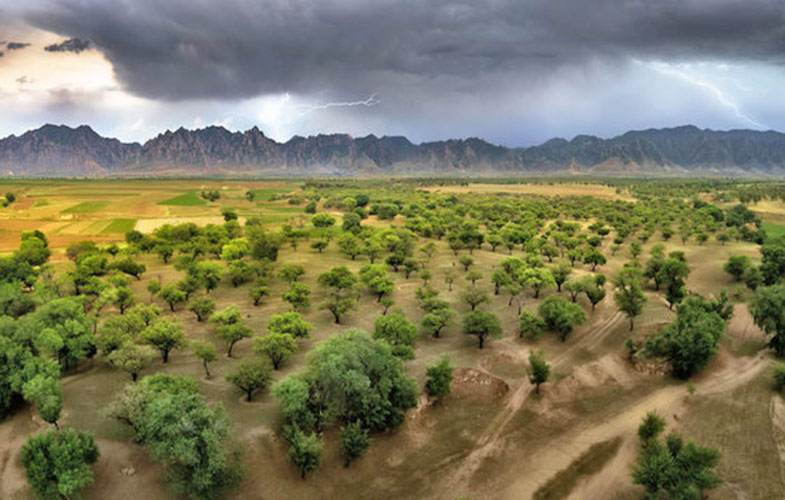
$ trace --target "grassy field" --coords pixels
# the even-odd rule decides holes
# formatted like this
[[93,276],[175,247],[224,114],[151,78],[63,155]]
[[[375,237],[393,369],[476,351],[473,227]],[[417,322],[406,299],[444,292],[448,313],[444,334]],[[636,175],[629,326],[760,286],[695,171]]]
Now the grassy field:
[[137,219],[113,219],[110,224],[105,227],[102,232],[107,233],[111,233],[124,234],[134,229],[137,223]]
[[173,198],[159,202],[160,205],[179,206],[195,206],[206,205],[207,201],[201,198],[197,192],[193,191],[189,191],[189,192]]
[[785,224],[780,224],[769,222],[764,222],[762,227],[766,232],[768,236],[773,237],[777,237],[785,235]]
[[86,201],[62,211],[62,213],[67,214],[78,214],[93,213],[98,212],[105,208],[110,202],[102,200],[98,200],[96,201]]
[[[593,313],[585,297],[578,299],[589,318],[563,343],[549,333],[539,340],[519,339],[517,312],[501,294],[482,307],[500,316],[504,335],[479,351],[475,338],[461,334],[459,317],[470,309],[459,299],[464,285],[463,272],[450,292],[443,278],[457,266],[457,259],[443,238],[429,264],[440,297],[451,302],[459,315],[439,339],[420,337],[415,344],[416,359],[406,362],[406,370],[422,387],[426,368],[447,353],[458,368],[451,395],[435,406],[423,396],[398,429],[376,435],[366,455],[346,469],[340,460],[335,429],[325,432],[324,464],[305,482],[285,460],[286,444],[277,434],[282,420],[278,403],[268,390],[256,395],[251,403],[224,378],[239,360],[252,355],[250,340],[238,342],[232,359],[222,356],[209,366],[214,377],[207,379],[198,360],[189,350],[175,351],[166,366],[158,358],[145,373],[161,372],[193,376],[208,399],[225,407],[245,450],[244,461],[248,474],[241,487],[226,499],[379,498],[558,498],[587,499],[640,498],[642,490],[632,485],[628,469],[638,453],[637,426],[645,412],[656,409],[667,419],[668,427],[722,450],[720,473],[727,482],[709,498],[780,498],[785,488],[782,473],[785,438],[785,407],[768,385],[771,356],[763,349],[765,339],[740,300],[717,357],[692,381],[696,392],[691,396],[685,384],[655,370],[632,366],[625,357],[625,341],[668,324],[675,316],[659,293],[647,286],[647,302],[632,334],[609,294]],[[164,223],[194,222],[200,225],[222,223],[221,209],[232,208],[244,219],[255,214],[272,227],[293,220],[309,221],[301,206],[269,198],[273,195],[299,192],[301,181],[136,180],[124,181],[14,182],[20,202],[0,211],[0,250],[8,252],[17,247],[22,230],[42,229],[55,249],[53,261],[60,272],[71,268],[62,251],[67,244],[86,239],[123,242],[123,233],[133,228],[149,233]],[[95,357],[64,378],[65,403],[62,425],[94,432],[102,455],[94,467],[96,482],[84,492],[87,499],[177,498],[165,485],[166,470],[151,460],[123,426],[100,416],[100,411],[131,379],[113,368],[101,357]],[[339,325],[318,304],[326,297],[316,278],[334,266],[345,265],[356,273],[368,260],[347,258],[333,242],[322,255],[303,242],[297,250],[283,245],[276,263],[300,263],[307,269],[302,281],[312,288],[311,305],[303,317],[315,326],[310,338],[301,342],[300,351],[274,375],[277,380],[302,370],[314,345],[349,328],[371,329],[382,308],[364,288],[358,308]],[[692,269],[687,289],[708,295],[738,286],[720,267],[730,254],[744,253],[759,261],[758,246],[743,242],[695,244],[674,238],[665,242],[657,235],[643,245],[644,257],[654,244],[663,243],[669,251],[683,251]],[[27,436],[46,428],[32,408],[24,407],[0,424],[0,499],[31,500],[17,452]],[[213,326],[180,307],[173,314],[159,298],[151,298],[145,287],[152,278],[171,284],[184,275],[149,253],[136,258],[148,267],[141,280],[130,283],[139,302],[156,302],[164,311],[163,316],[181,322],[189,339],[219,343]],[[248,298],[248,285],[234,287],[225,281],[212,293],[219,308],[237,304],[247,325],[262,334],[271,315],[290,309],[281,297],[287,286],[281,279],[273,279],[269,298],[256,308]],[[606,199],[629,199],[606,185],[568,184],[429,186],[429,192],[600,196]],[[422,315],[414,294],[422,280],[395,272],[394,308],[416,323]],[[553,368],[553,378],[537,396],[527,378],[526,360],[531,349],[543,349]],[[485,246],[472,254],[488,288],[492,268],[508,253]],[[609,276],[631,258],[627,245],[599,269]],[[212,204],[198,198],[201,189],[219,189],[222,197]],[[366,226],[403,225],[401,214],[392,221],[364,220]],[[527,295],[523,308],[534,311],[541,302]],[[252,203],[244,198],[248,189],[258,194]],[[588,267],[577,267],[574,274],[588,274]]]

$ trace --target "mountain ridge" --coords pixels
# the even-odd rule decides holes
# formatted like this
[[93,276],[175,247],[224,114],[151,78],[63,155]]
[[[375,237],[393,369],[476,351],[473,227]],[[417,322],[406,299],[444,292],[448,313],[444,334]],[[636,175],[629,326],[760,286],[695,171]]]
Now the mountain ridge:
[[86,125],[75,127],[47,124],[37,129],[0,139],[0,174],[10,176],[150,176],[221,175],[225,176],[286,175],[499,175],[565,173],[630,175],[718,175],[785,176],[785,134],[775,131],[757,131],[741,129],[718,131],[687,125],[669,128],[634,130],[607,139],[585,134],[577,135],[571,139],[553,138],[537,146],[513,148],[493,144],[477,137],[415,143],[403,136],[376,136],[372,134],[357,138],[341,133],[294,137],[283,143],[267,137],[257,126],[242,132],[215,126],[192,130],[181,127],[174,131],[167,130],[141,144],[103,137]]

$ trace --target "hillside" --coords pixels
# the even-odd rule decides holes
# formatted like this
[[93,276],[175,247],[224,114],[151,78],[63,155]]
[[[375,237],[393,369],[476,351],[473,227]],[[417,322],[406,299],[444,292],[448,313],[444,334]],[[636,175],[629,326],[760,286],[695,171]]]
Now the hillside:
[[304,137],[296,136],[283,144],[272,140],[256,127],[244,132],[234,132],[215,126],[194,130],[180,129],[163,133],[141,145],[102,137],[86,125],[75,128],[64,126],[46,125],[38,129],[0,140],[0,171],[5,176],[138,176],[161,175],[363,175],[372,174],[421,175],[481,175],[559,173],[577,173],[623,175],[782,175],[785,171],[785,134],[773,131],[761,132],[749,130],[713,131],[690,126],[629,132],[609,139],[581,134],[569,141],[559,137],[530,148],[509,148],[491,144],[479,138],[455,139],[415,144],[404,137],[394,136],[353,138],[345,133]]

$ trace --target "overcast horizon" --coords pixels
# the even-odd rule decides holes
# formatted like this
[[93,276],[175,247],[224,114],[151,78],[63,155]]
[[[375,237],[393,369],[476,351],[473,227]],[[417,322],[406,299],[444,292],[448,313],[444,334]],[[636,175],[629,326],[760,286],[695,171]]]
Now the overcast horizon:
[[785,82],[782,48],[785,44],[785,2],[709,0],[642,2],[638,0],[484,1],[479,2],[310,0],[280,1],[227,0],[222,2],[175,0],[164,1],[32,0],[21,4],[0,0],[0,98],[3,108],[0,136],[18,135],[47,123],[90,126],[100,134],[129,142],[143,142],[166,130],[222,125],[235,132],[257,127],[280,143],[296,135],[346,133],[356,136],[402,135],[415,142],[474,137],[510,147],[529,147],[555,137],[570,139],[581,134],[607,138],[632,130],[690,125],[713,129],[785,130],[785,95],[777,91]]

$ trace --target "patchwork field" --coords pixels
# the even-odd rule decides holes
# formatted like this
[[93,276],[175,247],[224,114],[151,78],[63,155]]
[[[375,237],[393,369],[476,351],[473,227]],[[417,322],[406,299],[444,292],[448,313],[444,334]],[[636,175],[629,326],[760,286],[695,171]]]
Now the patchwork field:
[[[152,232],[155,228],[167,223],[192,222],[201,225],[222,223],[221,210],[228,207],[234,210],[243,218],[252,215],[261,215],[265,222],[273,224],[283,223],[302,214],[302,209],[288,205],[285,200],[269,201],[271,196],[298,190],[301,183],[294,181],[208,181],[204,180],[118,181],[18,181],[0,180],[0,190],[16,192],[19,201],[0,211],[0,252],[8,252],[18,247],[21,231],[39,229],[51,237],[54,248],[61,248],[81,239],[92,239],[103,242],[122,241],[125,233],[135,228],[144,232]],[[199,196],[200,191],[217,188],[222,196],[215,202],[208,202]],[[248,201],[245,194],[250,190],[256,194],[254,201]]]

